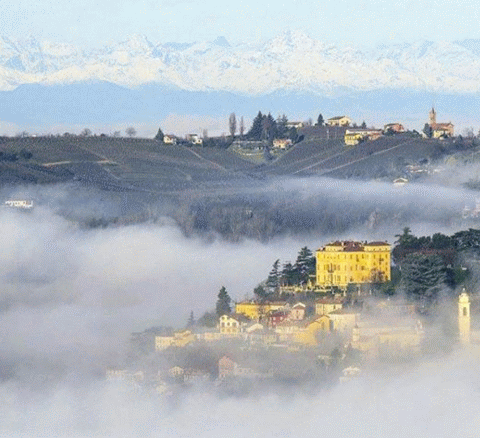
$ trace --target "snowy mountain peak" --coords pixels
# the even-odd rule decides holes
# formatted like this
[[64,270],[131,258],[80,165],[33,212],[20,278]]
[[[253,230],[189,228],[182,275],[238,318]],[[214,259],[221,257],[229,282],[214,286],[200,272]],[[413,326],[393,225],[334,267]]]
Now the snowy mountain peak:
[[213,42],[213,44],[223,47],[230,48],[228,47],[232,47],[224,36],[218,36]]
[[282,90],[314,91],[318,93],[333,93],[337,90],[353,89],[360,91],[397,88],[417,89],[453,93],[480,93],[480,40],[467,40],[460,42],[422,42],[379,47],[375,49],[363,50],[351,46],[328,44],[315,40],[300,30],[288,30],[262,45],[232,45],[222,36],[210,42],[154,44],[142,35],[133,35],[121,42],[89,52],[68,44],[38,41],[33,37],[21,40],[0,36],[0,89],[7,90],[27,83],[58,84],[91,81],[104,81],[131,88],[152,82],[187,90],[218,90],[255,95]]
[[131,52],[132,54],[137,53],[142,53],[149,52],[154,46],[148,39],[145,35],[136,34],[129,36],[126,40],[119,43],[112,47],[118,50],[125,50]]
[[277,53],[281,53],[282,51],[307,50],[313,48],[315,44],[315,40],[309,37],[304,31],[300,30],[286,30],[269,42],[267,44],[267,49],[271,51]]

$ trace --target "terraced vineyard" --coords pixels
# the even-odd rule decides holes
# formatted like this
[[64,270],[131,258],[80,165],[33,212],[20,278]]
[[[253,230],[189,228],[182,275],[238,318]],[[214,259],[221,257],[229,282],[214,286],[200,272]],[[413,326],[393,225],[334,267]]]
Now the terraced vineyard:
[[327,140],[319,142],[318,140],[308,140],[308,139],[296,145],[289,151],[265,169],[266,173],[274,175],[284,175],[295,174],[302,171],[313,163],[320,163],[332,157],[345,152],[345,147],[342,140]]
[[[270,178],[288,176],[328,175],[333,177],[366,179],[395,174],[399,162],[411,160],[431,159],[451,152],[453,142],[428,141],[406,135],[383,137],[375,141],[365,142],[353,147],[346,147],[341,139],[334,139],[311,135],[279,158],[258,166],[227,150],[197,147],[171,146],[153,140],[98,137],[71,137],[5,138],[0,142],[0,153],[17,155],[17,160],[0,160],[0,182],[13,184],[24,183],[45,183],[77,181],[109,190],[136,190],[168,194],[187,190],[218,193],[224,190],[228,193],[257,185]],[[21,151],[30,153],[31,157],[26,158]]]

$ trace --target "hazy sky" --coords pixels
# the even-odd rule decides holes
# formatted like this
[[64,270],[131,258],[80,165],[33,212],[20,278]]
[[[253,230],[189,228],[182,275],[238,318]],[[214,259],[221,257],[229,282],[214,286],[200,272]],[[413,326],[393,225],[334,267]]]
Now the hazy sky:
[[435,40],[451,40],[480,37],[478,25],[479,15],[477,4],[469,0],[458,0],[455,5],[442,1],[425,0],[420,2],[412,0],[402,0],[394,2],[385,0],[338,0],[334,1],[292,0],[273,2],[266,0],[239,0],[232,2],[213,0],[200,1],[192,0],[85,0],[78,2],[63,0],[3,0],[1,34],[6,36],[23,37],[31,34],[37,37],[89,46],[99,46],[107,42],[118,41],[134,33],[144,34],[154,42],[188,42],[214,39],[221,34],[233,43],[244,41],[252,42],[271,38],[285,29],[303,29],[313,38],[336,42],[347,42],[363,45],[424,39]]

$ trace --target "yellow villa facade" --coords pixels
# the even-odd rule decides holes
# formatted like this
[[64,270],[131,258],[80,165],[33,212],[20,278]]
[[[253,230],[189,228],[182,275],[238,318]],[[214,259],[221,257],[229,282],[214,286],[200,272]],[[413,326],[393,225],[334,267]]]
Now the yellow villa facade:
[[350,284],[357,284],[377,282],[385,282],[391,280],[391,271],[390,260],[391,246],[385,242],[378,242],[366,243],[350,241],[343,241],[328,244],[316,251],[316,287],[321,288],[336,287],[345,288]]
[[285,308],[286,302],[271,302],[261,303],[253,301],[245,301],[243,302],[239,302],[235,304],[235,313],[244,315],[252,320],[258,320],[272,312]]

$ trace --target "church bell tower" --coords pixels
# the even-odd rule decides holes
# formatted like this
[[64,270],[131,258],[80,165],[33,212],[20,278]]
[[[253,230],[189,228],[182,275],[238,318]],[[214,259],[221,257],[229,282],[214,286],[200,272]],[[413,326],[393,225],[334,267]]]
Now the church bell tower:
[[436,124],[436,113],[434,108],[432,105],[432,108],[430,112],[429,113],[429,122],[430,126],[432,126]]

